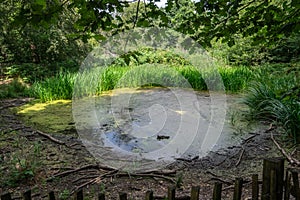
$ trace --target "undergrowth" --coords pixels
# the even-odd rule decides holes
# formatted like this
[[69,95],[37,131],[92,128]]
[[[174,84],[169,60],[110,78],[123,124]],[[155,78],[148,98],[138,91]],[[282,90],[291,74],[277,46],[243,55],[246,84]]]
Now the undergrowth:
[[283,128],[283,135],[285,138],[292,139],[296,143],[300,143],[300,83],[299,76],[300,68],[296,67],[284,67],[281,65],[276,66],[268,66],[260,71],[256,76],[256,81],[251,83],[251,85],[247,91],[244,102],[249,108],[249,110],[245,116],[255,119],[278,125]]
[[0,85],[0,99],[7,98],[11,98],[22,97],[26,97],[30,95],[30,93],[29,86],[26,84],[24,82],[21,78],[13,78],[15,79],[11,79],[0,81],[1,82],[3,82]]
[[14,147],[14,150],[5,154],[1,157],[4,162],[0,166],[2,169],[1,174],[4,179],[0,179],[3,186],[9,186],[14,187],[21,183],[26,184],[35,180],[41,168],[40,151],[41,146],[40,143],[36,142],[34,144],[30,144],[27,140],[20,137],[16,134],[14,140],[11,147]]

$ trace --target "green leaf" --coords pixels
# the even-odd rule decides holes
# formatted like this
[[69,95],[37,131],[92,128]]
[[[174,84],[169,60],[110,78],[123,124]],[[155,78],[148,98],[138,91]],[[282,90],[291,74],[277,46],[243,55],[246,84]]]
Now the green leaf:
[[99,41],[101,40],[105,40],[107,38],[105,36],[98,34],[99,35],[94,35],[93,38]]
[[35,0],[35,4],[40,5],[44,7],[46,7],[46,5],[47,5],[45,0]]
[[291,4],[293,7],[300,8],[300,0],[292,0]]

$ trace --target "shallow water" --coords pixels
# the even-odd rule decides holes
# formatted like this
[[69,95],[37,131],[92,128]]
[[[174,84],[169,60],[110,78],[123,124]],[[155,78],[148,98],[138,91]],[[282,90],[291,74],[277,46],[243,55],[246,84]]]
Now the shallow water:
[[219,93],[214,93],[196,92],[192,90],[154,88],[149,89],[120,89],[104,94],[99,97],[77,100],[73,101],[73,113],[76,123],[77,129],[82,140],[92,154],[102,162],[112,166],[138,170],[141,169],[149,169],[166,165],[180,157],[191,158],[197,156],[201,157],[206,155],[211,150],[215,150],[219,148],[238,143],[240,137],[233,137],[234,130],[230,126],[227,112],[230,106],[236,107],[239,97],[231,95],[226,95]]

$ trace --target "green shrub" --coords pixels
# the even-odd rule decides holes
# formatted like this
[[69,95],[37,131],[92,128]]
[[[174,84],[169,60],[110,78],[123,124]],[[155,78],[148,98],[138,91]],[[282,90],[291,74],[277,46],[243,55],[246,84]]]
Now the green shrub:
[[30,95],[29,86],[24,83],[22,79],[18,78],[14,78],[16,79],[8,80],[7,81],[7,82],[0,85],[0,99],[7,98],[27,97]]
[[180,56],[172,52],[164,50],[157,50],[150,48],[143,48],[138,50],[129,52],[123,55],[122,55],[113,62],[112,65],[117,66],[136,66],[146,64],[165,64],[177,66],[185,65],[189,65],[190,64],[187,60]]
[[11,153],[9,157],[11,159],[4,165],[7,165],[7,169],[5,176],[7,177],[4,181],[4,185],[12,186],[14,187],[21,183],[28,183],[28,181],[31,181],[35,179],[37,174],[40,169],[41,165],[42,165],[40,159],[40,151],[41,145],[37,142],[36,142],[32,145],[28,145],[28,141],[24,141],[23,139],[18,139],[16,144],[15,144],[17,148],[19,149]]
[[35,83],[33,82],[44,80],[45,78],[53,76],[61,71],[66,70],[64,71],[77,72],[78,70],[78,65],[75,61],[69,60],[65,60],[67,61],[52,63],[50,67],[50,65],[46,65],[31,63],[16,64],[8,66],[4,68],[4,75],[8,78],[15,78],[19,77],[27,83]]
[[236,35],[234,41],[235,43],[230,46],[228,44],[221,41],[222,39],[218,41],[212,41],[212,47],[209,52],[218,62],[222,62],[227,65],[236,66],[257,66],[266,63],[270,62],[270,56],[269,49],[262,45],[258,44],[253,45],[253,38],[249,37],[243,37],[240,35]]

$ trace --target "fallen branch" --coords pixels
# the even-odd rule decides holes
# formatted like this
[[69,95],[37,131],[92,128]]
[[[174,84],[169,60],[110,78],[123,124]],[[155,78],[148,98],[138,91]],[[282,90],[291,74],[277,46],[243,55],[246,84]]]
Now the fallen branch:
[[213,176],[210,180],[222,182],[226,184],[230,185],[235,181],[231,179],[225,180],[223,180],[222,177],[221,177],[218,175],[208,170],[204,173],[207,173]]
[[176,158],[177,161],[192,162],[192,159],[182,158]]
[[250,140],[259,135],[259,133],[258,135],[257,133],[253,135],[248,137],[249,138],[244,139],[242,143],[245,144],[249,142]]
[[56,174],[46,180],[49,181],[55,178],[69,175],[70,174],[83,170],[90,169],[99,169],[99,165],[85,165],[85,166],[75,169],[69,170]]
[[112,176],[112,175],[120,177],[126,176],[133,177],[146,177],[159,178],[167,180],[175,184],[176,182],[175,180],[169,177],[162,175],[157,174],[133,173],[118,173],[119,171],[120,170],[116,169],[112,171],[111,171],[92,179],[78,186],[74,189],[72,193],[73,193],[86,186],[91,184],[100,183],[102,179],[102,178]]
[[241,152],[238,160],[235,165],[236,168],[240,163],[245,151],[245,150],[242,146],[242,151]]
[[271,133],[271,138],[273,142],[281,152],[286,158],[291,165],[293,165],[300,166],[300,161],[290,156],[279,144],[275,139],[272,132]]
[[151,170],[149,171],[143,172],[143,174],[150,174],[165,175],[176,175],[176,170]]
[[113,168],[108,166],[100,165],[98,163],[98,168],[102,170],[111,171],[115,171],[116,169],[117,168]]
[[102,175],[95,177],[97,178],[91,179],[91,180],[84,183],[76,187],[72,192],[73,194],[76,190],[77,191],[82,188],[88,185],[96,183],[100,183],[102,178],[106,176],[114,174],[118,172],[118,170],[113,170],[115,171],[111,171]]
[[77,182],[82,181],[80,180],[93,179],[99,177],[99,175],[92,175],[92,176],[88,174],[88,175],[83,176],[76,179],[71,182],[74,184]]
[[65,142],[59,140],[51,136],[50,135],[37,130],[36,132],[35,130],[35,132],[44,137],[45,137],[54,142],[61,145],[66,145]]
[[173,183],[176,183],[176,181],[172,178],[162,175],[156,174],[135,173],[120,173],[116,175],[120,177],[125,176],[140,177],[144,177],[157,178],[161,178],[169,181]]
[[191,162],[196,160],[199,159],[199,156],[196,156],[192,158],[176,158],[176,160],[181,161],[187,162]]

